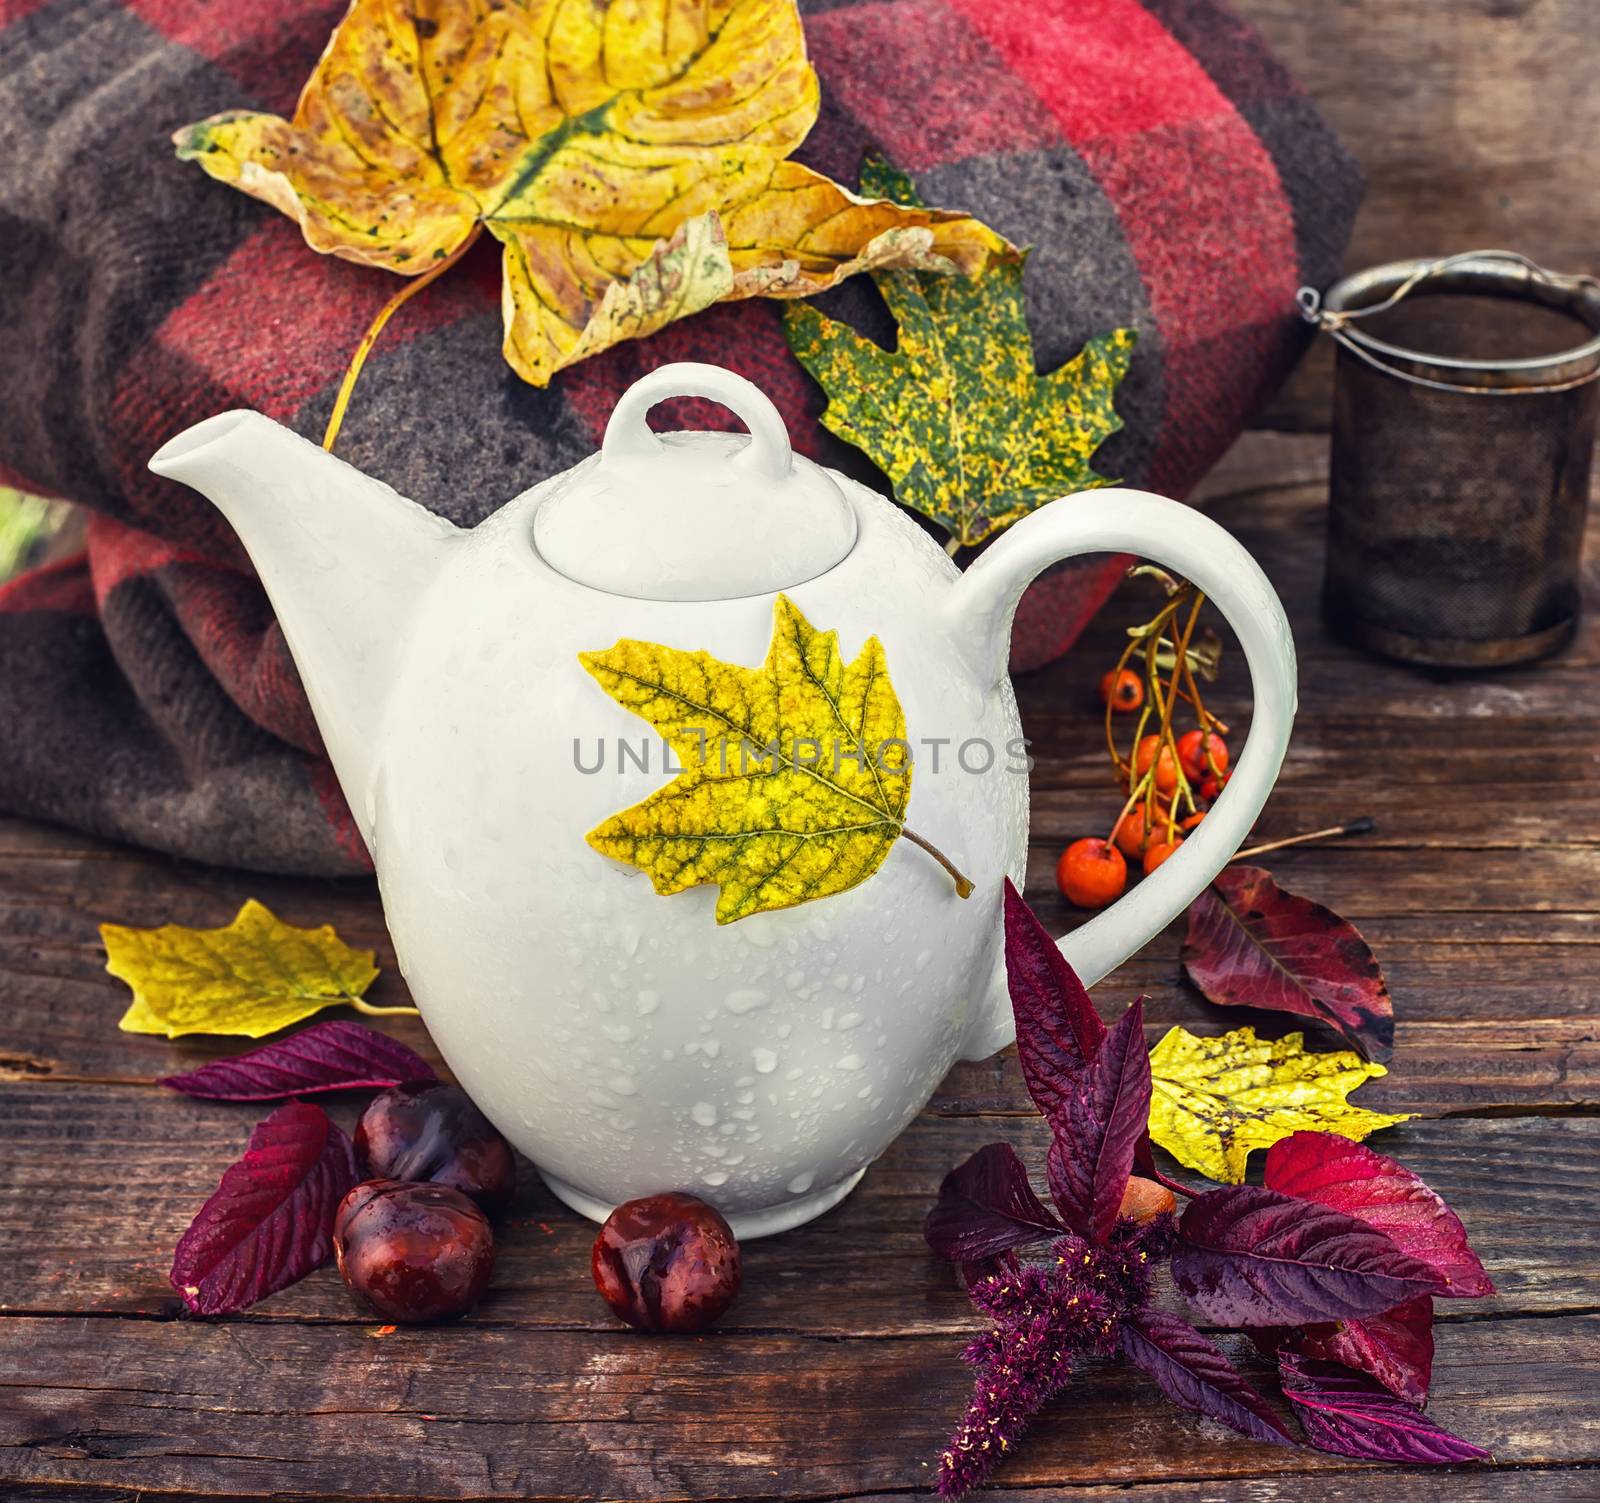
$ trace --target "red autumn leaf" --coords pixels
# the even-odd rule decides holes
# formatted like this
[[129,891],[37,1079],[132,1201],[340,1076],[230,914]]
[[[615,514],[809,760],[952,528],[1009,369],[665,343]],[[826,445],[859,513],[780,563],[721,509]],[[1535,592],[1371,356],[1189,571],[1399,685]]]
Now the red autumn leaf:
[[1432,1297],[1424,1295],[1382,1314],[1348,1322],[1305,1326],[1297,1334],[1289,1332],[1285,1344],[1303,1356],[1337,1363],[1371,1375],[1396,1395],[1419,1408],[1427,1402],[1434,1349]]
[[427,1062],[403,1044],[374,1029],[347,1020],[318,1023],[291,1036],[231,1058],[217,1060],[190,1072],[161,1078],[160,1084],[194,1097],[223,1100],[268,1100],[326,1091],[361,1088],[384,1088],[415,1081],[432,1081],[436,1076]]
[[1416,1464],[1445,1465],[1491,1459],[1489,1452],[1454,1435],[1368,1377],[1332,1363],[1316,1361],[1284,1353],[1279,1358],[1283,1388],[1312,1444],[1320,1450],[1354,1458]]
[[1262,1187],[1240,1185],[1208,1192],[1190,1200],[1181,1219],[1171,1271],[1177,1288],[1209,1322],[1236,1327],[1272,1326],[1357,1318],[1382,1313],[1421,1294],[1437,1292],[1443,1281],[1430,1267],[1401,1252],[1384,1234],[1354,1217]]
[[977,1263],[1025,1245],[1060,1235],[1066,1230],[1032,1190],[1024,1164],[1009,1144],[997,1143],[984,1147],[943,1178],[938,1200],[924,1223],[925,1238],[936,1255],[960,1263]]
[[317,1105],[293,1101],[277,1109],[253,1130],[243,1157],[226,1170],[216,1191],[201,1209],[177,1246],[170,1278],[190,1309],[199,1315],[236,1312],[298,1281],[326,1261],[332,1250],[332,1224],[338,1204],[359,1178],[350,1141]]
[[1216,1420],[1250,1438],[1274,1444],[1294,1446],[1295,1442],[1262,1396],[1237,1371],[1217,1346],[1181,1318],[1159,1309],[1146,1308],[1124,1321],[1120,1329],[1121,1349],[1135,1365],[1156,1381],[1164,1393],[1181,1407]]
[[1047,1156],[1051,1192],[1069,1226],[1099,1245],[1110,1237],[1133,1166],[1135,1152],[1148,1124],[1152,1086],[1149,1056],[1143,1033],[1143,1004],[1137,999],[1104,1039],[1091,1060],[1080,1072],[1068,1102],[1066,1126],[1057,1129]]
[[1107,1032],[1087,993],[1056,944],[1008,878],[1004,894],[1004,932],[1008,987],[1015,1017],[1019,1060],[1030,1095],[1055,1131],[1063,1127],[1076,1076],[1098,1049]]
[[1436,1292],[1446,1297],[1468,1298],[1494,1294],[1494,1287],[1476,1254],[1470,1248],[1465,1228],[1443,1199],[1408,1168],[1360,1143],[1333,1134],[1298,1132],[1272,1146],[1267,1155],[1264,1176],[1266,1185],[1285,1194],[1354,1216],[1381,1231],[1403,1252],[1435,1269],[1445,1284]]
[[1370,1060],[1385,1061],[1393,1056],[1393,1005],[1376,959],[1357,929],[1325,906],[1280,889],[1265,870],[1249,866],[1227,867],[1190,907],[1181,960],[1190,979],[1212,1003],[1288,1013],[1320,1022],[1337,1032]]

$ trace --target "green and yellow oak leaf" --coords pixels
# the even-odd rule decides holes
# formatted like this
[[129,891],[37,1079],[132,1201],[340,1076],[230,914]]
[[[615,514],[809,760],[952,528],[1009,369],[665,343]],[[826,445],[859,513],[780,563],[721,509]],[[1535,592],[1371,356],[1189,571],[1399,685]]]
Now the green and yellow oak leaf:
[[369,1013],[414,1013],[410,1007],[375,1007],[360,1000],[378,974],[373,951],[354,949],[340,940],[330,925],[306,930],[282,922],[261,903],[249,899],[230,924],[211,930],[173,924],[147,930],[102,923],[99,930],[108,955],[107,970],[130,986],[134,999],[120,1023],[122,1030],[170,1037],[199,1033],[263,1037],[333,1005],[347,1005]]
[[174,137],[180,157],[296,219],[312,249],[410,276],[425,272],[485,226],[504,245],[504,355],[523,379],[544,386],[556,371],[624,339],[641,337],[722,299],[813,294],[858,271],[889,266],[975,272],[994,254],[1015,254],[1001,237],[967,216],[863,199],[789,158],[817,119],[819,90],[794,0],[353,0],[299,99],[292,121],[251,112],[227,112],[183,128]]
[[874,874],[899,836],[907,835],[950,869],[963,898],[973,889],[938,852],[904,828],[913,775],[905,718],[880,642],[872,636],[848,665],[840,653],[836,631],[817,631],[786,596],[777,596],[770,650],[759,669],[727,663],[708,655],[626,638],[606,651],[580,654],[582,664],[614,700],[658,729],[683,769],[673,781],[599,825],[586,838],[597,851],[643,870],[663,896],[710,883],[720,887],[716,916],[719,924],[847,891]]
[[[1136,334],[1125,328],[1088,340],[1075,358],[1045,377],[1037,374],[1023,298],[1023,259],[994,258],[971,278],[929,277],[901,269],[873,275],[899,330],[893,352],[803,303],[785,308],[785,328],[792,351],[829,397],[822,424],[864,452],[891,480],[897,501],[939,523],[957,546],[971,546],[1060,495],[1116,483],[1091,468],[1098,446],[1123,426],[1112,401],[1131,359]],[[909,177],[871,158],[862,171],[862,191],[911,205],[919,202]]]
[[1412,1114],[1387,1115],[1349,1104],[1347,1096],[1367,1080],[1386,1075],[1386,1069],[1352,1051],[1306,1053],[1303,1033],[1292,1032],[1277,1040],[1259,1040],[1250,1026],[1213,1037],[1198,1037],[1175,1025],[1150,1052],[1153,1087],[1149,1135],[1181,1163],[1219,1182],[1242,1183],[1249,1153],[1302,1130],[1336,1133],[1355,1140],[1408,1119]]

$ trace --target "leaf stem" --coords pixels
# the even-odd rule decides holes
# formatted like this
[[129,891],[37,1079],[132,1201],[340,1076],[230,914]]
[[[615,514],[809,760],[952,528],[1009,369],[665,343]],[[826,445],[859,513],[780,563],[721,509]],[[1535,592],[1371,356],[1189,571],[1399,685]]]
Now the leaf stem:
[[937,847],[908,828],[902,825],[901,834],[906,838],[932,856],[951,876],[954,881],[958,896],[964,899],[969,898],[974,890],[974,885]]
[[383,1006],[371,1004],[359,998],[347,997],[345,1003],[363,1014],[375,1016],[396,1015],[421,1016],[418,1008],[407,1006]]
[[324,450],[331,451],[339,433],[355,385],[370,352],[390,317],[405,303],[456,264],[478,239],[483,227],[480,221],[461,244],[451,253],[437,262],[427,271],[411,279],[385,303],[367,329],[358,345],[347,369],[334,404],[322,442]]
[[1377,827],[1372,817],[1363,816],[1343,824],[1303,833],[1240,850],[1230,860],[1237,861],[1253,857],[1280,849],[1323,839],[1372,833]]

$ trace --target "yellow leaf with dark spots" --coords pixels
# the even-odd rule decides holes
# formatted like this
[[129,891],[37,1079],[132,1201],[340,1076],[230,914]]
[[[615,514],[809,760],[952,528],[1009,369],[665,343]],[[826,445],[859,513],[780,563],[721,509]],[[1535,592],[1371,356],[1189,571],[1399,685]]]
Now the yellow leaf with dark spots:
[[[1088,340],[1074,358],[1046,376],[1038,374],[1024,305],[1022,260],[1000,257],[970,278],[932,277],[901,269],[874,274],[875,282],[897,324],[897,344],[892,352],[805,303],[785,308],[785,328],[791,350],[828,396],[822,425],[866,454],[890,478],[896,500],[939,523],[957,546],[971,546],[1062,495],[1116,483],[1092,469],[1098,447],[1122,426],[1113,398],[1133,355],[1135,331],[1121,328]],[[875,158],[862,169],[863,190],[913,207],[919,202],[910,178]]]
[[1223,1183],[1242,1183],[1249,1153],[1302,1130],[1336,1133],[1354,1140],[1409,1119],[1414,1114],[1384,1114],[1350,1104],[1346,1098],[1361,1084],[1387,1074],[1384,1066],[1366,1061],[1354,1051],[1306,1053],[1303,1033],[1292,1032],[1277,1040],[1259,1040],[1250,1026],[1213,1037],[1198,1037],[1174,1026],[1150,1052],[1153,1088],[1149,1135],[1184,1165]]
[[873,875],[903,833],[951,869],[963,898],[972,886],[903,824],[911,792],[912,769],[905,719],[880,642],[872,636],[848,665],[840,653],[836,632],[816,630],[785,595],[775,601],[773,635],[766,659],[758,669],[722,662],[707,653],[624,639],[606,651],[580,654],[582,663],[611,697],[660,731],[683,769],[672,782],[598,826],[586,838],[597,851],[642,869],[663,896],[710,883],[719,886],[718,924],[846,891]]
[[248,900],[231,923],[217,929],[197,929],[175,924],[145,930],[104,923],[99,929],[108,954],[107,971],[130,985],[134,1000],[119,1024],[124,1031],[173,1036],[201,1033],[262,1037],[334,1005],[348,1005],[369,1013],[413,1013],[414,1008],[376,1008],[360,1000],[378,974],[372,950],[357,950],[343,943],[329,925],[307,930],[286,924],[255,900]]
[[863,199],[788,159],[816,121],[819,94],[795,0],[353,0],[289,119],[231,111],[184,128],[174,136],[179,156],[296,219],[312,249],[413,277],[426,271],[484,226],[504,244],[505,356],[524,379],[542,386],[563,366],[731,297],[807,295],[860,271],[891,266],[973,273],[1009,245],[969,216]]

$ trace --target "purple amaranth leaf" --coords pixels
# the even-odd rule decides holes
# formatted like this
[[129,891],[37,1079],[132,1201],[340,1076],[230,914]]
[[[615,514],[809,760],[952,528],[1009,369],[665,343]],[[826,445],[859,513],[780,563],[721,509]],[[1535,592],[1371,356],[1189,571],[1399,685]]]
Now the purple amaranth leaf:
[[1124,1355],[1158,1384],[1168,1397],[1184,1408],[1216,1420],[1253,1439],[1283,1446],[1296,1443],[1260,1393],[1237,1371],[1217,1346],[1179,1317],[1158,1309],[1145,1309],[1130,1316],[1121,1326],[1121,1344]]
[[1310,1358],[1330,1361],[1371,1375],[1399,1397],[1419,1408],[1427,1402],[1434,1349],[1432,1298],[1424,1295],[1382,1314],[1352,1321],[1304,1326],[1296,1333],[1286,1333],[1285,1345],[1293,1351]]
[[1016,888],[1007,879],[1004,896],[1004,932],[1008,987],[1015,1017],[1019,1060],[1031,1098],[1056,1132],[1062,1131],[1075,1078],[1096,1052],[1107,1033],[1087,993],[1055,943]]
[[1358,1318],[1381,1313],[1419,1295],[1438,1292],[1443,1281],[1431,1268],[1400,1251],[1382,1232],[1351,1216],[1262,1187],[1239,1185],[1211,1191],[1193,1198],[1184,1209],[1171,1271],[1178,1289],[1208,1321],[1239,1328]]
[[1034,1192],[1022,1161],[1010,1145],[997,1143],[984,1147],[944,1177],[936,1204],[927,1216],[924,1229],[926,1239],[936,1255],[960,1263],[978,1263],[1024,1245],[1060,1235],[1065,1229]]
[[220,1184],[196,1216],[176,1248],[170,1279],[193,1313],[224,1314],[236,1312],[298,1281],[326,1261],[332,1250],[332,1226],[337,1206],[359,1178],[350,1141],[317,1105],[293,1101],[278,1108],[252,1131],[244,1156],[225,1171]]
[[1190,979],[1211,1002],[1285,1012],[1318,1021],[1344,1037],[1369,1060],[1385,1061],[1393,1056],[1393,1006],[1376,959],[1356,927],[1324,906],[1280,889],[1265,870],[1250,865],[1226,867],[1191,906],[1181,960]]
[[387,1087],[437,1078],[428,1063],[405,1045],[374,1029],[345,1020],[320,1023],[235,1057],[215,1060],[193,1071],[161,1078],[159,1084],[191,1096],[215,1100],[262,1101],[335,1090]]
[[1286,1353],[1280,1355],[1279,1366],[1284,1389],[1312,1444],[1322,1451],[1362,1459],[1433,1465],[1446,1465],[1492,1459],[1489,1452],[1451,1433],[1369,1377],[1333,1363],[1316,1361]]
[[1136,1149],[1145,1132],[1150,1113],[1151,1071],[1143,1031],[1143,1006],[1140,998],[1128,1008],[1079,1075],[1068,1101],[1065,1128],[1058,1128],[1047,1156],[1052,1195],[1069,1226],[1095,1243],[1103,1244],[1110,1235],[1133,1165]]
[[1465,1227],[1440,1196],[1408,1168],[1366,1146],[1337,1135],[1303,1131],[1275,1143],[1268,1152],[1264,1176],[1266,1185],[1282,1193],[1352,1215],[1383,1232],[1400,1250],[1433,1268],[1445,1283],[1437,1293],[1447,1297],[1476,1297],[1494,1294],[1494,1285],[1469,1245]]

